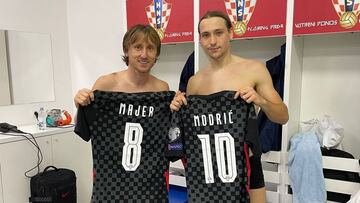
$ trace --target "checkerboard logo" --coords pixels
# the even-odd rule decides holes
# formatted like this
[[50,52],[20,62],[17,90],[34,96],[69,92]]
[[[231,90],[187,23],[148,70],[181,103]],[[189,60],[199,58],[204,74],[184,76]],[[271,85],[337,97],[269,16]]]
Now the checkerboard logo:
[[247,24],[248,24],[255,9],[256,1],[257,0],[224,0],[225,5],[227,13],[233,25],[234,29],[234,33],[239,36],[240,36],[244,35],[247,29]]
[[354,27],[357,24],[360,11],[360,0],[331,0],[333,5],[336,12],[339,17],[339,24],[342,28],[346,29],[350,29]]
[[172,7],[172,4],[168,3],[164,0],[153,0],[150,5],[145,8],[147,16],[149,23],[157,32],[161,40],[165,37],[165,31],[169,21]]

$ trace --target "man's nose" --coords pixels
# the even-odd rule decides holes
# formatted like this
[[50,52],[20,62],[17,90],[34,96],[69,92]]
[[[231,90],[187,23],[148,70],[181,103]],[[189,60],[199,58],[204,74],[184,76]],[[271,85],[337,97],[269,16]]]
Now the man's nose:
[[211,45],[215,45],[216,43],[216,37],[213,35],[211,35],[210,38],[210,43]]
[[147,57],[148,56],[148,52],[146,48],[143,48],[141,51],[141,57]]

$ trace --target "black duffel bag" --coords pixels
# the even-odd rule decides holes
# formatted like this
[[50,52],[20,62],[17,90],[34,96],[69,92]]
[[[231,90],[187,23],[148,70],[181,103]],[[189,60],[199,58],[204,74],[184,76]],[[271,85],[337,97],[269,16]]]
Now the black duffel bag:
[[[44,169],[44,171],[32,177],[30,181],[31,197],[29,198],[29,202],[38,203],[42,203],[46,202],[51,203],[76,203],[76,177],[74,171],[69,169],[61,168],[57,168],[53,166],[49,166]],[[48,169],[53,168],[53,171]]]

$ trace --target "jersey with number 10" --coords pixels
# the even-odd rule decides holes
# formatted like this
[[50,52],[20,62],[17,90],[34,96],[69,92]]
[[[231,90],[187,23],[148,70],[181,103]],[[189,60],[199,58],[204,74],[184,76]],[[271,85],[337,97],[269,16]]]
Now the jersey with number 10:
[[188,190],[189,202],[248,202],[249,198],[247,189],[249,172],[247,161],[246,150],[244,144],[252,148],[254,154],[260,154],[259,139],[257,129],[256,116],[253,104],[248,104],[242,100],[234,100],[234,91],[224,91],[219,93],[203,96],[189,96],[187,99],[188,105],[182,108],[180,112],[180,118],[182,122],[182,141],[184,144],[184,152],[187,160],[186,173],[186,177]]
[[85,140],[92,140],[93,164],[96,175],[93,186],[93,193],[92,202],[168,202],[166,184],[164,173],[168,166],[168,162],[164,154],[166,145],[168,132],[171,116],[169,109],[169,104],[173,97],[175,92],[124,93],[114,92],[94,91],[95,100],[88,106],[79,108],[77,118],[77,122],[75,132]]

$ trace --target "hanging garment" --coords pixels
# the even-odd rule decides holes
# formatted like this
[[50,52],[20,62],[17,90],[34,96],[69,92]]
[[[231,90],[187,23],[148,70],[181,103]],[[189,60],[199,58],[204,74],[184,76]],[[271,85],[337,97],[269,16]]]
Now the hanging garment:
[[[282,125],[274,123],[275,122],[270,121],[264,112],[260,111],[258,115],[258,122],[260,138],[261,140],[262,152],[265,153],[269,151],[281,151]],[[281,98],[283,98],[284,81],[285,61],[285,44],[281,46],[281,52],[279,56],[277,56],[266,62],[266,66],[271,75],[274,87],[276,91],[277,91]]]
[[302,121],[300,124],[300,132],[311,131],[309,130],[314,130],[317,137],[321,146],[330,149],[337,149],[342,150],[342,145],[341,143],[344,137],[344,129],[342,125],[335,121],[332,117],[328,115],[324,115],[321,119],[311,119],[306,121]]
[[185,64],[181,73],[179,86],[179,90],[182,92],[186,92],[188,81],[190,78],[190,77],[194,75],[194,52],[192,52],[189,56]]
[[325,181],[322,169],[322,158],[320,149],[320,145],[314,131],[309,131],[304,133],[300,133],[293,136],[290,141],[290,149],[288,158],[289,162],[289,175],[291,182],[291,186],[293,194],[293,203],[324,203],[326,199]]

